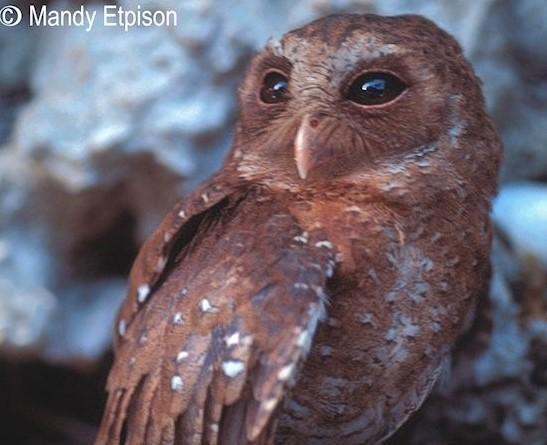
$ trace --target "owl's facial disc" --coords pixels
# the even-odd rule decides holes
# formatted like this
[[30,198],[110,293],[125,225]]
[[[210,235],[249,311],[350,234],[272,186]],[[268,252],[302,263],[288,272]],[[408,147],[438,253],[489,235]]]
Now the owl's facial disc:
[[384,174],[382,168],[406,162],[426,146],[444,147],[452,141],[450,130],[458,121],[458,127],[470,125],[461,117],[477,111],[472,105],[483,103],[475,79],[455,41],[424,19],[413,16],[386,17],[347,15],[326,17],[285,35],[280,41],[270,42],[266,49],[254,58],[240,90],[240,114],[234,159],[241,174],[247,178],[304,187],[326,181],[346,181],[358,177]]
[[[293,175],[291,179],[311,181],[328,180],[351,174],[358,170],[374,168],[376,162],[385,157],[425,143],[418,139],[428,139],[429,135],[415,137],[417,130],[426,128],[415,108],[422,107],[434,113],[434,106],[423,101],[424,95],[420,93],[422,77],[414,74],[416,70],[428,77],[431,73],[420,66],[414,70],[409,64],[407,48],[373,38],[364,38],[362,34],[346,36],[343,41],[332,45],[320,40],[310,47],[300,36],[289,35],[278,46],[271,46],[254,60],[242,91],[244,112],[242,120],[244,131],[239,134],[255,147],[253,154],[247,152],[244,169],[257,171],[268,168],[268,176],[275,171],[282,170]],[[404,126],[411,121],[416,121],[409,131]]]

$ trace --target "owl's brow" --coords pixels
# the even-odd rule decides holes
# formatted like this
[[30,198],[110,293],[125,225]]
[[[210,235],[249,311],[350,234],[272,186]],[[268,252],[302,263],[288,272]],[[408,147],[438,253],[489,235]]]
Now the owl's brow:
[[[408,51],[405,48],[393,43],[388,43],[381,41],[374,37],[361,36],[348,37],[336,48],[331,47],[330,45],[324,42],[318,42],[313,47],[312,52],[313,62],[309,62],[309,57],[305,58],[306,62],[300,61],[309,66],[313,66],[319,71],[328,71],[329,73],[344,73],[353,68],[358,64],[365,63],[373,63],[381,60],[389,56],[402,55]],[[284,55],[287,51],[291,52],[291,48],[306,49],[309,45],[304,44],[300,45],[294,41],[290,42],[288,47],[280,42],[275,43],[272,41],[271,45],[276,45],[274,49]],[[325,60],[320,60],[324,57]]]
[[389,55],[402,54],[407,51],[399,45],[391,43],[386,43],[375,40],[367,40],[366,42],[358,41],[347,41],[343,42],[335,53],[333,59],[346,58],[358,59],[362,61],[366,61],[371,62],[375,60],[381,59]]

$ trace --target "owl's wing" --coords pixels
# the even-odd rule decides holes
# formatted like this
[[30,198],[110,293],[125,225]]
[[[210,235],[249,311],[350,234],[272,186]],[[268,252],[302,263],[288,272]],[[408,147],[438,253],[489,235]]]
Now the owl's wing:
[[130,272],[128,293],[118,313],[114,341],[115,346],[133,320],[142,305],[148,298],[163,282],[172,264],[174,255],[193,238],[202,218],[209,212],[213,212],[223,207],[229,197],[238,192],[231,184],[225,183],[216,176],[198,188],[184,200],[178,202],[170,211],[142,246]]
[[[201,214],[195,228],[181,230],[185,241],[172,244],[171,250],[161,252],[169,258],[145,303],[135,313],[123,308],[121,317],[133,316],[116,348],[116,359],[108,381],[109,397],[97,444],[118,444],[124,436],[128,444],[270,444],[273,429],[274,413],[288,386],[292,383],[309,347],[318,321],[324,314],[326,283],[334,267],[332,245],[319,233],[304,233],[283,205],[264,192],[256,190],[231,194]],[[153,244],[147,243],[147,251],[157,251]],[[132,273],[132,281],[145,275]],[[147,270],[147,266],[136,264],[137,269]],[[146,253],[140,255],[138,261],[144,262]],[[138,289],[138,283],[132,283],[132,289]]]

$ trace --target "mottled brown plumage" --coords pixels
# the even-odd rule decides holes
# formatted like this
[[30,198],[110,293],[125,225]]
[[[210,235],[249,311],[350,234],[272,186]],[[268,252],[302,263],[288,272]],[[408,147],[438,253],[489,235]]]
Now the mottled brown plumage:
[[475,303],[488,284],[490,240],[489,210],[501,153],[500,143],[485,110],[479,83],[455,40],[424,18],[412,16],[337,15],[321,19],[272,42],[251,63],[240,91],[240,118],[232,151],[218,174],[173,209],[143,247],[132,269],[129,293],[119,313],[115,345],[115,361],[108,382],[109,398],[96,444],[316,444],[378,444],[390,435],[418,408],[432,388],[452,346],[472,316]]

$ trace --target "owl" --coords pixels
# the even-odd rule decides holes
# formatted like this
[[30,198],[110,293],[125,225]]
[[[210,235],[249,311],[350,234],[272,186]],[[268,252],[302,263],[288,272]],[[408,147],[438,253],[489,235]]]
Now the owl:
[[488,286],[491,233],[489,214],[502,147],[486,110],[479,82],[454,38],[420,16],[334,15],[320,19],[270,42],[251,62],[239,91],[240,112],[233,145],[219,173],[174,207],[143,246],[132,269],[128,294],[118,314],[114,343],[115,359],[107,382],[108,398],[96,444],[177,444],[181,445],[310,444],[381,444],[418,409],[434,385],[455,342],[472,319],[475,303]]

